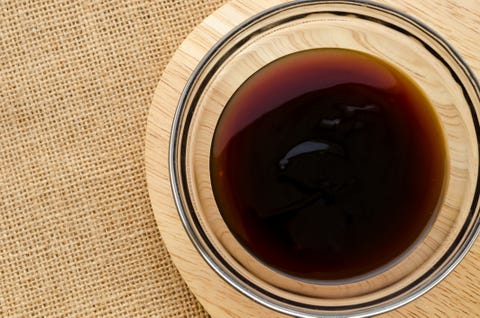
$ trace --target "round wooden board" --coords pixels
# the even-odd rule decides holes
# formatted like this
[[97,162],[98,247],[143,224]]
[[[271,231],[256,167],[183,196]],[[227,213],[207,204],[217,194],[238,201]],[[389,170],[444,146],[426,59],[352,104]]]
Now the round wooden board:
[[[146,169],[148,185],[154,213],[164,241],[180,273],[200,302],[214,318],[246,317],[286,317],[267,309],[245,297],[228,285],[209,267],[196,250],[184,230],[176,210],[171,191],[168,168],[168,150],[171,124],[179,97],[191,73],[199,61],[214,44],[231,29],[252,15],[272,6],[287,1],[279,0],[234,0],[218,10],[206,19],[190,34],[177,51],[167,67],[155,92],[148,120],[146,139]],[[439,0],[420,1],[414,0],[382,0],[377,2],[389,5],[421,20],[430,26],[454,46],[476,74],[480,76],[480,43],[477,32],[480,25],[480,0],[457,0],[453,1]],[[397,310],[383,315],[387,317],[428,317],[432,316],[453,317],[480,316],[480,244],[478,240],[470,252],[457,268],[442,282],[427,294],[413,302]]]

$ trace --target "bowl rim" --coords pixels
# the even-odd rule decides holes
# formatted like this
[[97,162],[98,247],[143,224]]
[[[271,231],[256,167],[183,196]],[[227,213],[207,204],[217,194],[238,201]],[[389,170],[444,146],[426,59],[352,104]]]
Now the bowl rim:
[[[209,242],[206,234],[199,230],[202,241],[195,233],[195,228],[202,229],[198,218],[192,213],[193,226],[187,214],[193,207],[187,196],[187,206],[184,204],[179,186],[180,182],[186,184],[185,173],[181,182],[176,167],[178,161],[176,149],[181,145],[188,135],[188,129],[180,136],[182,119],[185,114],[186,104],[193,87],[208,64],[229,40],[237,34],[253,25],[259,20],[267,18],[281,10],[313,4],[321,5],[338,4],[367,7],[400,18],[406,22],[424,31],[428,36],[445,49],[456,61],[468,78],[475,92],[475,99],[480,101],[480,85],[472,70],[453,47],[441,36],[427,25],[409,14],[388,6],[368,0],[294,0],[273,6],[250,17],[225,34],[221,39],[212,46],[199,62],[191,74],[180,96],[172,123],[169,145],[168,160],[168,165],[171,188],[175,204],[182,224],[195,248],[211,268],[225,281],[239,292],[262,305],[282,313],[299,317],[319,317],[316,315],[287,308],[259,295],[264,294],[271,298],[312,310],[332,311],[321,315],[339,317],[339,313],[334,310],[349,310],[362,309],[353,313],[349,312],[347,317],[366,317],[383,313],[400,307],[418,298],[434,287],[448,275],[461,261],[472,247],[480,232],[480,216],[478,215],[480,191],[480,163],[477,168],[477,178],[473,197],[468,219],[477,214],[473,224],[465,223],[453,243],[442,257],[436,262],[435,266],[409,285],[396,292],[370,302],[353,305],[329,307],[309,305],[292,301],[275,295],[252,283],[228,264]],[[475,108],[465,87],[460,85],[467,100],[475,131],[477,141],[480,145],[480,125]],[[422,42],[431,54],[438,55],[436,51],[413,34],[408,34]],[[433,277],[419,288],[410,288],[429,277],[434,272]],[[390,302],[362,310],[363,306],[390,300]],[[374,18],[375,22],[380,22],[398,30],[398,26]],[[459,78],[449,65],[440,57],[442,61],[449,69],[454,77]],[[391,300],[405,291],[406,295],[397,300]],[[214,260],[211,253],[221,262],[222,267]],[[451,250],[457,250],[449,260]],[[193,112],[189,112],[186,117],[191,117]],[[477,152],[480,158],[480,147]],[[463,240],[462,244],[458,246],[459,241]],[[252,287],[256,292],[247,289]],[[470,231],[465,235],[470,225]],[[204,245],[208,245],[208,250]]]

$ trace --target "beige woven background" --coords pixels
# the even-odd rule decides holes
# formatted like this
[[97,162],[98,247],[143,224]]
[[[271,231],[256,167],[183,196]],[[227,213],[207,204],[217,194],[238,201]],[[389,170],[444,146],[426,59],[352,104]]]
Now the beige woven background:
[[189,292],[168,256],[152,214],[144,174],[144,139],[147,113],[154,90],[171,55],[192,28],[222,4],[225,0],[87,1],[13,1],[0,1],[0,317],[112,316],[203,317],[207,315]]

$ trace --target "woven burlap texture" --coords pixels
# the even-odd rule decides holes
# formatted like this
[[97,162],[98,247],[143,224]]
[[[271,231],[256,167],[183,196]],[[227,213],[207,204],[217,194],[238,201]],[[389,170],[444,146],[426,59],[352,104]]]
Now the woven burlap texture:
[[225,1],[217,0],[178,1],[174,0],[144,1],[40,1],[0,1],[0,316],[5,317],[89,317],[93,316],[110,317],[203,317],[208,316],[188,290],[170,259],[154,220],[146,185],[144,167],[144,142],[147,114],[154,90],[168,61],[179,44],[196,25]]

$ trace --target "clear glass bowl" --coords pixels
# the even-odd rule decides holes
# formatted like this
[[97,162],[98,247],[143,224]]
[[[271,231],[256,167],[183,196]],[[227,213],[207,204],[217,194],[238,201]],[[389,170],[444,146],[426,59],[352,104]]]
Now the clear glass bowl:
[[[477,110],[480,109],[479,87],[472,73],[451,46],[426,26],[412,18],[388,8],[367,2],[353,1],[324,1],[297,1],[280,5],[253,17],[229,33],[209,51],[194,71],[180,99],[172,130],[170,149],[170,171],[174,196],[180,216],[187,232],[200,253],[208,263],[225,281],[250,298],[272,309],[298,317],[340,316],[359,317],[374,315],[396,308],[422,295],[444,278],[463,258],[478,235],[480,222],[478,205],[479,149],[479,127]],[[339,282],[319,282],[302,280],[281,273],[265,265],[247,251],[231,234],[218,209],[213,195],[210,177],[210,153],[213,134],[221,112],[234,92],[248,77],[267,64],[285,55],[314,48],[343,48],[366,52],[390,63],[402,70],[414,80],[430,100],[440,120],[447,144],[448,160],[447,178],[443,198],[429,230],[410,250],[403,258],[384,270],[359,280]]]

